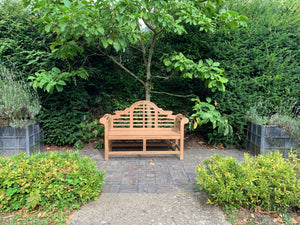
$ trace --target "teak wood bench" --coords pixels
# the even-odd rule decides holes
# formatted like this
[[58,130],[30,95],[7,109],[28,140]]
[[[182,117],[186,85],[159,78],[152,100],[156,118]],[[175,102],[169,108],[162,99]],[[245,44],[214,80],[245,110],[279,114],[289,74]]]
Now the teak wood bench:
[[[105,139],[104,143],[105,149],[105,160],[109,160],[109,155],[137,155],[160,154],[180,154],[180,160],[183,160],[184,154],[184,126],[189,120],[181,114],[173,115],[173,111],[165,111],[157,106],[153,103],[148,101],[138,101],[123,111],[116,111],[114,115],[106,114],[100,119],[100,123],[104,124],[105,128]],[[134,151],[112,151],[112,142],[117,140],[138,140],[142,141],[142,150]],[[147,140],[175,140],[174,149],[170,151],[167,150],[163,151],[146,151],[147,144]]]

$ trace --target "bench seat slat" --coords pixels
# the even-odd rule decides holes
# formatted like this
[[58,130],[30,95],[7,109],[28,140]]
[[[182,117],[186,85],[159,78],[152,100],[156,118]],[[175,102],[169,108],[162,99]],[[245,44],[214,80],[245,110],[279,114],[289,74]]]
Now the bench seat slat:
[[154,129],[149,128],[151,129],[137,129],[133,130],[127,129],[115,129],[110,131],[107,137],[111,140],[133,140],[138,139],[136,140],[145,139],[149,139],[147,140],[154,139],[176,139],[180,138],[180,132],[176,130],[164,129],[165,128],[159,129]]

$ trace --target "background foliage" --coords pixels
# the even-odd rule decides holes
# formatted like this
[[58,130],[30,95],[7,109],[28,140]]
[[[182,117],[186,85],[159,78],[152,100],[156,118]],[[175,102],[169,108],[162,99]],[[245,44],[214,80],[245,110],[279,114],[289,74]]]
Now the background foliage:
[[299,1],[274,1],[257,0],[255,1],[231,1],[229,2],[235,10],[246,15],[250,20],[247,28],[239,29],[228,32],[220,30],[216,35],[209,35],[209,41],[214,44],[210,54],[224,66],[229,83],[227,85],[227,90],[224,94],[214,93],[212,97],[219,103],[218,108],[221,113],[228,114],[228,119],[234,130],[232,138],[221,137],[217,136],[215,131],[209,132],[208,136],[218,142],[222,142],[228,145],[236,143],[243,145],[245,139],[246,129],[246,122],[245,115],[247,110],[252,106],[259,105],[261,115],[269,117],[277,112],[279,107],[283,108],[288,107],[291,100],[296,102],[294,110],[300,107],[300,95],[299,91],[300,81],[300,69],[299,64],[300,50],[298,44],[300,40],[299,33],[300,20],[298,11],[299,7]]
[[[226,146],[236,145],[240,147],[244,146],[247,127],[246,113],[252,105],[256,105],[261,114],[267,116],[275,114],[276,106],[285,104],[292,100],[296,102],[294,109],[299,108],[300,97],[299,92],[300,81],[299,58],[299,18],[297,14],[300,4],[295,0],[288,1],[246,0],[237,1],[229,0],[225,6],[249,17],[248,26],[244,28],[229,30],[216,26],[214,33],[206,33],[190,26],[185,26],[187,33],[180,36],[166,33],[157,39],[156,47],[152,65],[152,82],[157,90],[183,95],[198,96],[201,102],[205,102],[206,97],[210,97],[216,108],[224,117],[232,127],[233,133],[224,137],[214,130],[212,125],[206,124],[197,127],[195,132],[215,144],[222,143]],[[79,139],[84,141],[83,130],[97,118],[104,114],[130,106],[133,102],[145,98],[143,87],[129,75],[114,65],[99,52],[94,50],[98,48],[93,42],[88,45],[81,43],[85,50],[72,59],[59,59],[47,48],[56,40],[54,36],[43,34],[38,30],[38,24],[34,23],[35,18],[16,1],[6,1],[0,5],[0,60],[5,63],[11,61],[16,65],[16,69],[26,78],[41,69],[50,70],[55,66],[63,72],[71,72],[83,66],[90,78],[86,80],[76,77],[72,78],[61,93],[54,89],[52,95],[39,91],[40,101],[43,106],[38,119],[43,125],[46,142],[60,144],[73,144]],[[183,79],[178,72],[168,72],[161,59],[164,53],[173,51],[180,52],[197,63],[201,59],[209,58],[219,62],[221,67],[225,68],[224,76],[229,79],[224,93],[211,93],[200,79]],[[192,115],[192,108],[193,102],[188,99],[152,93],[152,101],[161,107],[172,110],[176,113],[182,113],[188,116]],[[133,46],[121,53],[122,63],[135,73],[139,74],[142,58]]]
[[225,69],[224,75],[229,81],[226,85],[226,90],[224,93],[218,92],[214,93],[206,92],[199,93],[200,100],[204,100],[209,95],[217,104],[216,108],[224,115],[225,115],[233,129],[233,135],[229,136],[222,136],[209,125],[199,127],[196,131],[199,135],[205,136],[209,140],[214,143],[222,143],[227,146],[236,144],[243,148],[247,129],[247,121],[245,117],[247,111],[250,107],[259,105],[261,115],[266,116],[270,116],[276,113],[279,107],[283,108],[288,105],[291,100],[295,101],[294,114],[300,106],[300,96],[299,92],[300,78],[299,55],[300,57],[299,42],[299,2],[294,0],[290,1],[276,1],[257,0],[251,1],[246,0],[236,1],[231,0],[226,4],[229,8],[247,16],[249,20],[247,28],[242,28],[231,30],[226,30],[222,28],[217,29],[215,33],[205,33],[196,31],[192,28],[189,29],[187,34],[178,39],[170,34],[164,41],[169,40],[175,41],[168,43],[178,50],[182,51],[187,55],[192,55],[194,59],[203,58],[212,58],[220,63]]

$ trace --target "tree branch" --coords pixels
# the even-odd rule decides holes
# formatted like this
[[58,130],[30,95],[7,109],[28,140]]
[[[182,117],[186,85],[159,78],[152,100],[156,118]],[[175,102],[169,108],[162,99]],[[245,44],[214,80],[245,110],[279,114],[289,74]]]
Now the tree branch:
[[108,54],[107,49],[104,51],[106,51],[106,55],[116,64],[129,74],[136,79],[144,86],[145,86],[145,82],[142,80],[136,75],[128,69],[122,64],[119,62],[112,56]]
[[82,68],[86,62],[88,58],[89,57],[98,55],[96,56],[104,56],[104,55],[96,53],[92,53],[94,54],[87,55],[86,58],[85,56],[83,62],[81,66]]
[[167,77],[156,75],[158,76],[153,76],[153,78],[165,79],[166,80],[171,78],[172,76],[173,75],[169,76],[165,76]]
[[143,21],[148,28],[156,35],[160,34],[161,33],[166,29],[164,28],[160,29],[162,30],[156,31],[155,28],[145,21],[143,17],[142,19]]
[[154,50],[155,43],[156,39],[156,33],[154,33],[152,37],[149,53],[148,58],[147,64],[145,64],[146,66],[147,79],[148,81],[151,77],[150,78],[151,74],[151,66],[152,58]]
[[141,30],[140,28],[139,21],[137,21],[137,30],[138,28],[140,38],[139,41],[141,47],[143,58],[144,63],[146,66],[147,62],[146,55],[146,51],[142,38]]
[[152,91],[151,92],[151,93],[160,94],[164,94],[176,97],[185,97],[183,98],[190,97],[196,97],[198,96],[194,94],[184,95],[175,94],[167,92]]

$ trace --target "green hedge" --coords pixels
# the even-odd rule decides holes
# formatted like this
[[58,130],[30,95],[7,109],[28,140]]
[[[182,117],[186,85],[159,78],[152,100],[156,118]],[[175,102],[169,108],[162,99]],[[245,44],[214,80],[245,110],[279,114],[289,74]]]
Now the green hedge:
[[26,209],[34,209],[38,207],[43,207],[46,209],[51,209],[51,207],[62,208],[68,208],[73,209],[78,208],[89,200],[96,200],[102,189],[104,181],[104,171],[99,171],[96,166],[95,162],[93,162],[87,157],[80,157],[78,153],[64,152],[51,152],[27,156],[23,153],[11,157],[0,157],[0,212],[9,212],[23,208],[25,205]]
[[224,138],[220,136],[210,128],[207,137],[214,142],[229,145],[237,144],[242,147],[244,147],[247,129],[245,116],[250,107],[260,105],[261,114],[267,116],[275,114],[278,107],[284,108],[289,106],[289,102],[292,100],[297,102],[295,109],[300,107],[300,97],[299,93],[300,79],[300,70],[299,63],[300,53],[299,44],[300,40],[299,31],[300,23],[298,10],[299,8],[299,1],[256,0],[252,1],[243,0],[239,1],[230,0],[227,6],[236,11],[249,17],[248,27],[231,30],[231,31],[220,29],[214,34],[208,34],[201,38],[207,41],[201,46],[208,46],[209,51],[203,50],[206,55],[220,62],[221,66],[225,68],[225,76],[229,79],[225,93],[213,93],[212,98],[218,102],[217,108],[222,114],[226,115],[233,128],[233,136]]

